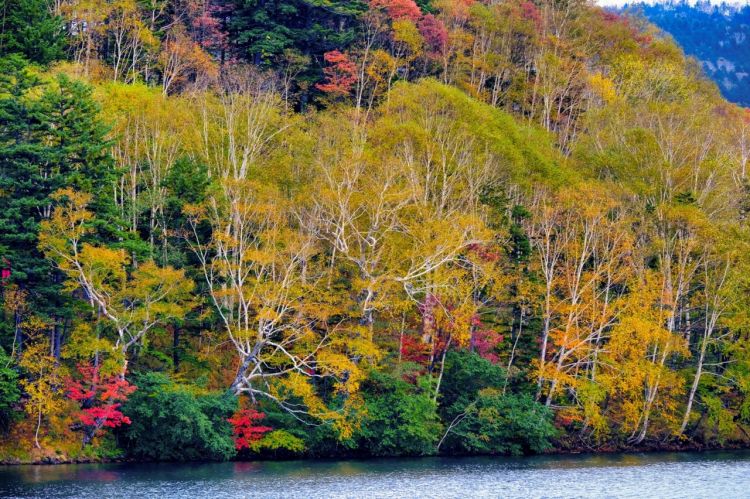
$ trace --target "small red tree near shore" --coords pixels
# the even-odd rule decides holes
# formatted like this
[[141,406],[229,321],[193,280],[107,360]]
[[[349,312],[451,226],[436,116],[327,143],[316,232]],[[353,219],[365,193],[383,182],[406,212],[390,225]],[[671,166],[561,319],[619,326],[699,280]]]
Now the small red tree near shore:
[[272,430],[272,427],[262,426],[256,424],[265,418],[265,414],[253,409],[244,409],[237,412],[233,417],[228,419],[233,428],[233,436],[235,443],[235,447],[238,451],[246,448],[250,448],[253,443],[258,441],[268,432]]
[[118,409],[137,388],[126,380],[123,375],[101,375],[99,366],[79,365],[77,369],[80,375],[80,379],[67,378],[66,383],[66,393],[68,398],[77,402],[81,408],[76,415],[84,430],[84,445],[88,444],[103,428],[115,428],[132,422]]

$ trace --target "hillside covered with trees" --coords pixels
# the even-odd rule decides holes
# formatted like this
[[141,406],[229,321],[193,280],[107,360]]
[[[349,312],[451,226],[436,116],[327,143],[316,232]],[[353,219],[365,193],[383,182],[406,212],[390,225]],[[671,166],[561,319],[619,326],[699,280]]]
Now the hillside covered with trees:
[[1,0],[0,46],[0,261],[2,301],[0,341],[0,460],[14,462],[102,459],[191,460],[272,457],[533,453],[551,451],[740,446],[750,441],[750,235],[747,221],[750,112],[725,101],[696,65],[655,28],[576,0],[381,0],[361,1],[256,0]]

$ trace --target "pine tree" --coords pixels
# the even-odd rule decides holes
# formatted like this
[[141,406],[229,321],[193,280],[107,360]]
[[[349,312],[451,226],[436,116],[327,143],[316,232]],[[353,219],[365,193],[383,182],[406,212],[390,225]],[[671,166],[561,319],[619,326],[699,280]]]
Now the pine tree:
[[312,2],[300,0],[233,0],[234,4],[229,29],[230,44],[240,57],[258,66],[273,67],[287,65],[300,56],[311,63],[297,75],[297,84],[300,89],[309,88],[313,83],[322,80],[323,54],[333,50],[344,50],[354,42],[361,26],[360,17],[366,10],[366,2]]
[[72,309],[66,306],[67,294],[61,292],[63,277],[37,247],[40,222],[51,216],[55,204],[50,196],[60,188],[67,186],[95,194],[92,208],[102,215],[97,237],[119,240],[113,202],[110,195],[113,171],[112,161],[108,150],[107,129],[98,118],[98,109],[87,86],[63,76],[47,85],[40,97],[34,97],[43,84],[31,75],[22,58],[15,56],[2,60],[0,71],[5,76],[0,83],[0,182],[3,194],[0,198],[0,257],[11,275],[5,284],[14,284],[29,292],[30,309],[50,317],[53,354],[58,355],[66,316]]
[[0,56],[16,53],[22,55],[32,62],[46,64],[65,57],[62,19],[51,14],[45,0],[0,0]]

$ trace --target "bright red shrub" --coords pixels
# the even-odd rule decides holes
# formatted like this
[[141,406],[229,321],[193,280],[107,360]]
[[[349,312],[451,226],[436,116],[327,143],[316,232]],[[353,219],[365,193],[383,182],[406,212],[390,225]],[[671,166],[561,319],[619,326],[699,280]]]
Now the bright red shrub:
[[255,442],[261,439],[265,433],[273,429],[270,427],[257,425],[258,422],[265,418],[265,414],[252,409],[243,409],[227,420],[233,427],[233,435],[235,443],[235,448],[239,450],[250,447],[251,443]]
[[426,364],[430,357],[430,345],[425,343],[421,338],[405,335],[401,341],[401,356],[403,360],[420,364]]
[[131,423],[130,419],[122,414],[119,409],[121,405],[137,388],[119,375],[102,376],[98,366],[78,365],[80,379],[67,378],[65,390],[68,398],[79,403],[81,409],[77,416],[81,423],[85,427],[88,434],[92,435],[103,427],[112,428]]

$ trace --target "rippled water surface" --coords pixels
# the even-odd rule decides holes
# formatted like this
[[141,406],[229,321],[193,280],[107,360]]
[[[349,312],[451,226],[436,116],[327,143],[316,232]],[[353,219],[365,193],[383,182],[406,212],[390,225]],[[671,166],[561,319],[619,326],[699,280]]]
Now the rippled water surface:
[[440,458],[345,461],[246,462],[206,464],[127,464],[0,467],[0,497],[93,497],[101,499],[115,497],[186,497],[190,498],[259,497],[331,498],[336,497],[657,497],[750,497],[750,451],[728,452],[632,454],[593,456],[551,456],[520,458]]

